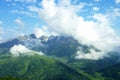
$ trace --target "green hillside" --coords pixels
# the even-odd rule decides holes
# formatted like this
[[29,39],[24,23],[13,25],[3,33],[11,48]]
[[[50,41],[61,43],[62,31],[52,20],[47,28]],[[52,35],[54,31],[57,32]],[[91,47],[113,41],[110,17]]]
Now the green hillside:
[[10,76],[6,77],[0,77],[0,80],[21,80],[19,78],[15,78]]
[[[0,80],[16,80],[16,78],[21,80],[91,80],[83,74],[78,72],[74,69],[73,69],[65,64],[54,59],[49,58],[44,56],[34,55],[32,56],[27,56],[13,57],[7,56],[9,57],[0,57],[0,78],[1,76]],[[11,78],[12,79],[7,79],[7,78]]]
[[102,73],[102,76],[105,77],[105,80],[120,80],[120,64],[115,64],[117,65],[114,65],[99,71],[99,73]]
[[68,64],[77,69],[83,70],[84,71],[88,73],[94,73],[108,67],[112,65],[116,65],[115,64],[120,62],[116,61],[120,58],[118,57],[120,56],[114,55],[107,57],[103,59],[95,60],[85,59],[87,60],[83,59],[78,60],[76,59],[72,59],[67,62],[67,64]]

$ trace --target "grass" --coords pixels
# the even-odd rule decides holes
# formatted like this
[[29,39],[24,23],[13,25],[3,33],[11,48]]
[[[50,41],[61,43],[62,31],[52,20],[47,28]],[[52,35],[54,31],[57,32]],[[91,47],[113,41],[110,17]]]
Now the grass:
[[80,79],[85,80],[90,80],[90,79],[81,73],[80,73],[74,69],[63,63],[55,59],[50,58],[45,56],[33,55],[31,55],[29,56],[12,57],[4,57],[0,58],[0,61],[3,63],[0,63],[0,77],[12,76],[13,77],[18,78],[22,80],[82,80]]

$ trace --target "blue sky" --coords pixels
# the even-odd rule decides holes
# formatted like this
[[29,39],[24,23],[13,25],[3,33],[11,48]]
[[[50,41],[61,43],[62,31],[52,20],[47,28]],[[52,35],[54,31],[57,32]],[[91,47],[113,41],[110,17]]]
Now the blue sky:
[[[49,29],[48,33],[46,34],[48,34],[51,32],[60,34],[64,34],[68,33],[66,32],[57,31],[54,27],[50,27],[55,25],[52,24],[48,22],[50,21],[47,21],[52,19],[50,18],[43,18],[43,16],[44,16],[50,15],[46,13],[45,15],[42,13],[41,12],[43,11],[44,13],[44,10],[41,11],[39,10],[43,8],[44,4],[44,3],[42,4],[43,1],[41,0],[0,0],[0,40],[2,41],[6,40],[10,38],[17,37],[17,36],[27,34],[27,35],[32,33],[35,32],[36,28],[40,31],[42,31],[38,29],[41,28],[45,30],[46,28],[43,28],[43,26],[47,26],[47,31]],[[120,0],[69,0],[67,1],[72,3],[68,4],[66,4],[64,5],[74,6],[74,10],[72,11],[75,11],[76,16],[81,16],[84,20],[85,21],[95,21],[95,19],[91,18],[96,14],[101,14],[107,16],[108,19],[110,19],[110,28],[111,28],[116,31],[114,32],[118,35],[120,35]],[[60,2],[60,0],[55,0],[55,1],[55,3],[57,6]],[[78,10],[76,12],[75,8],[79,7],[77,6],[80,6]],[[37,32],[37,34],[42,33],[43,35],[43,32]],[[64,0],[62,1],[66,1],[68,0]],[[54,0],[49,0],[52,1],[54,1]],[[46,1],[50,1],[48,0],[46,0]],[[57,7],[56,9],[58,9]],[[64,26],[66,26],[65,24]],[[69,28],[71,28],[70,26]],[[78,7],[75,7],[76,6]],[[52,10],[51,11],[52,13]],[[52,25],[49,25],[50,24]]]

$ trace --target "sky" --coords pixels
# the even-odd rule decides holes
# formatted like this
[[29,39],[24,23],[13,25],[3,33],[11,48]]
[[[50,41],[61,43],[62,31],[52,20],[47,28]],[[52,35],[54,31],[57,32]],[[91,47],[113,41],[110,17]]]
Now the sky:
[[[44,26],[49,26],[45,23],[47,22],[40,16],[40,14],[39,10],[37,11],[38,8],[42,8],[42,0],[0,0],[0,40],[4,40],[15,37],[21,35],[28,34],[26,35],[33,33],[36,28],[40,28]],[[118,35],[120,35],[120,25],[119,27],[120,19],[120,0],[69,0],[68,1],[72,2],[71,3],[71,5],[77,6],[81,9],[77,10],[76,14],[79,16],[81,16],[86,20],[91,20],[90,16],[93,16],[95,14],[101,14],[105,15],[110,14],[109,18],[110,16],[111,18],[111,14],[114,18],[114,21],[112,18],[112,23],[111,27],[115,30]],[[60,0],[55,0],[55,3],[58,4],[60,3]],[[32,10],[32,8],[36,8],[35,9]],[[67,0],[63,0],[63,1],[67,1]],[[45,1],[50,1],[48,0],[47,0]],[[49,0],[51,1],[53,0]],[[35,10],[36,9],[36,12]]]
[[[58,35],[71,36],[79,42],[83,44],[92,45],[101,50],[103,51],[100,55],[95,57],[95,59],[102,58],[104,53],[109,52],[109,51],[114,49],[119,46],[120,42],[120,0],[0,0],[0,42],[2,42],[19,36],[28,35],[32,33],[34,33],[38,39],[42,35],[50,36],[51,35]],[[78,56],[75,58],[92,58],[96,53],[95,51],[91,50],[92,54],[83,55],[81,51],[77,51]]]

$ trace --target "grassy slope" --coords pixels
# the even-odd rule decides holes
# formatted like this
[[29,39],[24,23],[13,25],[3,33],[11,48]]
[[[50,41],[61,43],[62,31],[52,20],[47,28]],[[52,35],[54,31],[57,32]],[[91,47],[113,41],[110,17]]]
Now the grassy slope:
[[90,79],[83,74],[78,72],[74,69],[73,69],[65,64],[62,63],[58,61],[44,56],[35,55],[33,56],[28,56],[14,57],[10,58],[12,57],[0,57],[0,77],[4,77],[9,76],[16,77],[23,80],[88,80]]
[[79,60],[74,60],[74,59],[67,62],[67,63],[73,67],[75,67],[77,69],[83,70],[87,72],[88,73],[95,73],[95,72],[108,67],[117,63],[115,63],[116,61],[116,59],[117,61],[119,57],[115,56],[111,56],[113,57],[107,57],[103,59],[97,60],[88,60],[90,59],[86,60],[83,59]]
[[5,77],[0,77],[0,80],[20,80],[20,79],[9,76]]
[[117,65],[114,65],[99,71],[99,73],[101,73],[104,78],[105,76],[105,80],[120,80],[120,64],[115,64]]
[[[119,57],[117,57],[113,56],[115,57],[110,57],[103,59],[95,61],[97,60],[84,60],[80,59],[82,60],[78,60],[74,61],[74,60],[68,62],[69,65],[76,69],[77,69],[77,71],[83,72],[83,74],[87,76],[92,80],[120,80],[120,64],[118,65],[114,65],[117,63],[113,63],[117,60],[118,60]],[[114,66],[111,66],[112,65]],[[110,66],[112,67],[109,67]]]

